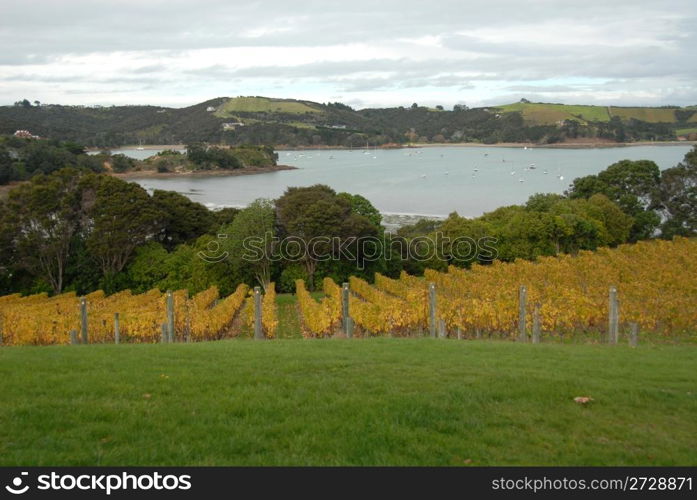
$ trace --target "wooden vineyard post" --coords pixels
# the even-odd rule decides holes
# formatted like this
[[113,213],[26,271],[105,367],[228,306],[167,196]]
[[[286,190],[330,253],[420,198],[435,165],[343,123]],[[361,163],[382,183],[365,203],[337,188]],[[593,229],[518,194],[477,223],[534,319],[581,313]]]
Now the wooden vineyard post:
[[73,329],[69,331],[70,340],[70,344],[75,345],[78,343],[78,339],[77,330]]
[[630,323],[630,330],[629,343],[630,347],[637,347],[638,343],[639,327],[638,323],[634,322]]
[[608,343],[613,344],[617,344],[618,340],[619,307],[617,295],[617,289],[614,287],[610,287],[609,292],[609,304]]
[[352,320],[350,316],[349,300],[350,296],[349,282],[344,282],[342,285],[342,324],[344,333],[347,338],[353,338],[353,327]]
[[536,344],[540,343],[541,329],[540,312],[540,308],[539,304],[536,304],[533,310],[532,336],[532,343]]
[[119,345],[120,341],[120,332],[119,317],[119,313],[115,311],[114,316],[114,343]]
[[447,332],[445,322],[444,320],[440,319],[438,322],[438,334],[439,338],[446,338],[447,336]]
[[86,298],[82,297],[80,300],[81,327],[81,340],[83,344],[88,344],[88,324],[87,303]]
[[429,332],[431,337],[434,338],[436,337],[436,331],[437,327],[436,318],[436,307],[437,309],[435,284],[430,282],[428,286],[429,298]]
[[264,335],[262,327],[262,298],[259,285],[254,288],[254,338],[257,340],[264,340]]
[[527,291],[525,286],[520,286],[519,291],[519,314],[518,323],[519,331],[518,340],[521,342],[527,342],[526,321],[526,307]]
[[175,328],[174,317],[174,299],[172,291],[167,291],[166,301],[167,315],[167,341],[171,343],[174,342],[174,332]]
[[460,327],[458,326],[457,325],[456,330],[457,339],[460,340],[462,339],[462,331]]
[[481,329],[478,327],[476,327],[475,330],[475,338],[479,340],[481,339]]

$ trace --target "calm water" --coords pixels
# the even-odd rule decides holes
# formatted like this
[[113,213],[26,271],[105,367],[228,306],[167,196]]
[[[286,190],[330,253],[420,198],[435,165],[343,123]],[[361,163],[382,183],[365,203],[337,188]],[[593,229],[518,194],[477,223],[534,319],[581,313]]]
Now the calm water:
[[476,216],[504,205],[524,203],[531,194],[542,192],[562,193],[574,178],[599,172],[614,162],[624,159],[653,159],[662,170],[676,165],[690,149],[689,145],[647,146],[592,149],[567,149],[475,147],[438,147],[417,149],[307,151],[279,152],[279,163],[299,167],[295,170],[243,176],[196,178],[140,179],[135,181],[148,189],[162,189],[178,191],[210,207],[227,206],[243,206],[258,198],[277,198],[289,186],[307,186],[318,183],[326,184],[337,190],[364,195],[383,213],[444,216],[453,211],[465,216]]

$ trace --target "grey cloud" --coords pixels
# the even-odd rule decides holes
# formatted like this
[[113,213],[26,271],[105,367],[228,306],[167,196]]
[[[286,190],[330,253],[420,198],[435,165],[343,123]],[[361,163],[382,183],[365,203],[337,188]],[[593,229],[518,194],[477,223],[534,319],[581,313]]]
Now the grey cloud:
[[[135,89],[138,84],[157,89],[192,88],[193,82],[230,83],[265,81],[270,89],[305,82],[319,83],[345,93],[349,103],[351,93],[399,89],[417,90],[427,87],[465,90],[473,88],[473,82],[504,81],[505,97],[534,92],[542,96],[585,97],[589,89],[628,90],[637,94],[648,85],[660,85],[660,99],[691,99],[697,78],[697,65],[693,54],[697,41],[697,4],[690,0],[655,2],[635,0],[568,2],[546,1],[526,2],[524,8],[518,0],[481,1],[441,0],[436,6],[413,0],[355,1],[340,4],[318,0],[246,2],[211,0],[205,3],[181,0],[149,0],[145,2],[27,0],[0,3],[0,63],[7,82],[123,84]],[[186,51],[204,48],[248,47],[284,47],[307,49],[354,43],[389,49],[394,55],[366,61],[363,53],[351,61],[325,61],[291,67],[272,65],[260,59],[257,66],[235,69],[223,64],[177,73],[158,60],[163,57],[176,58]],[[107,58],[116,51],[136,51],[142,58],[117,77],[61,75],[40,68],[55,68],[62,56],[94,54]],[[571,38],[577,31],[545,44],[521,35],[519,40],[507,41],[510,34],[539,31],[565,23],[601,35]],[[587,79],[610,82],[607,87],[559,84],[559,80]],[[429,36],[438,37],[441,45],[422,47],[402,40]],[[502,33],[498,39],[483,39],[480,29]],[[28,70],[19,69],[27,65],[37,65]],[[15,73],[4,71],[15,66]],[[16,96],[0,97],[11,101]]]
[[546,86],[542,85],[514,85],[505,88],[505,90],[517,92],[551,92],[558,93],[579,92],[579,86],[553,85]]

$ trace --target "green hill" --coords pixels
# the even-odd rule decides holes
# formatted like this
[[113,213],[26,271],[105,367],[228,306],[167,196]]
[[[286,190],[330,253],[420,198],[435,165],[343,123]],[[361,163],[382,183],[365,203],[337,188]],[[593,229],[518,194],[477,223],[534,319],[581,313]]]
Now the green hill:
[[[583,105],[572,105],[544,103],[518,102],[512,104],[502,105],[495,108],[504,112],[517,112],[521,113],[526,123],[538,125],[551,125],[568,120],[576,120],[582,123],[595,122],[608,122],[615,116],[624,121],[637,120],[649,123],[662,123],[693,122],[697,121],[697,111],[694,107],[688,108],[666,107],[626,107]],[[682,111],[689,117],[677,116],[676,111]]]
[[315,113],[324,113],[322,106],[316,103],[286,99],[275,99],[264,97],[238,97],[225,100],[214,112],[216,117],[226,118],[240,112],[247,113],[283,113],[292,114]]
[[184,144],[202,142],[238,145],[242,144],[299,146],[319,145],[359,147],[392,143],[533,142],[543,144],[581,138],[599,138],[621,142],[641,140],[676,140],[676,131],[692,130],[697,122],[697,108],[664,107],[660,108],[618,107],[521,102],[485,108],[469,108],[462,106],[447,110],[417,106],[355,110],[341,103],[319,103],[302,100],[250,96],[233,98],[221,97],[184,108],[172,108],[153,106],[122,106],[98,107],[51,105],[32,106],[28,100],[12,106],[0,106],[0,134],[11,134],[18,130],[27,130],[42,137],[78,142],[89,147],[116,147],[135,144]]
[[582,122],[606,122],[610,120],[607,107],[588,105],[573,105],[519,102],[496,107],[503,112],[520,112],[526,123],[538,125],[553,125],[561,121],[568,120],[578,120]]

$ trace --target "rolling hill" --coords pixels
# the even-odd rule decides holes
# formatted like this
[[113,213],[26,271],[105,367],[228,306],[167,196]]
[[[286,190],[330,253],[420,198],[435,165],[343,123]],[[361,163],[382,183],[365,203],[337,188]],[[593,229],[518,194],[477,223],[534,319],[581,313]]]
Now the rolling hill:
[[319,103],[302,100],[241,96],[232,98],[221,97],[183,108],[171,108],[145,105],[100,107],[49,105],[33,106],[27,100],[11,106],[0,106],[0,134],[10,134],[22,129],[43,137],[80,142],[91,147],[116,147],[131,144],[185,144],[195,142],[231,144],[266,144],[292,146],[359,146],[417,142],[451,143],[472,142],[526,142],[547,143],[562,142],[570,138],[599,138],[621,142],[640,140],[675,140],[676,132],[692,134],[697,122],[697,108],[664,107],[660,108],[618,107],[521,102],[486,108],[468,108],[460,106],[451,111],[419,106],[355,110],[341,103]]
[[[693,122],[697,121],[697,110],[688,108],[668,107],[628,107],[581,105],[573,105],[542,103],[519,102],[500,106],[494,108],[506,112],[517,112],[521,113],[526,123],[541,125],[550,125],[566,120],[575,120],[581,123],[596,122],[608,122],[614,117],[619,117],[622,121],[638,120],[650,123],[662,123]],[[678,115],[680,111],[690,115],[686,118]]]

